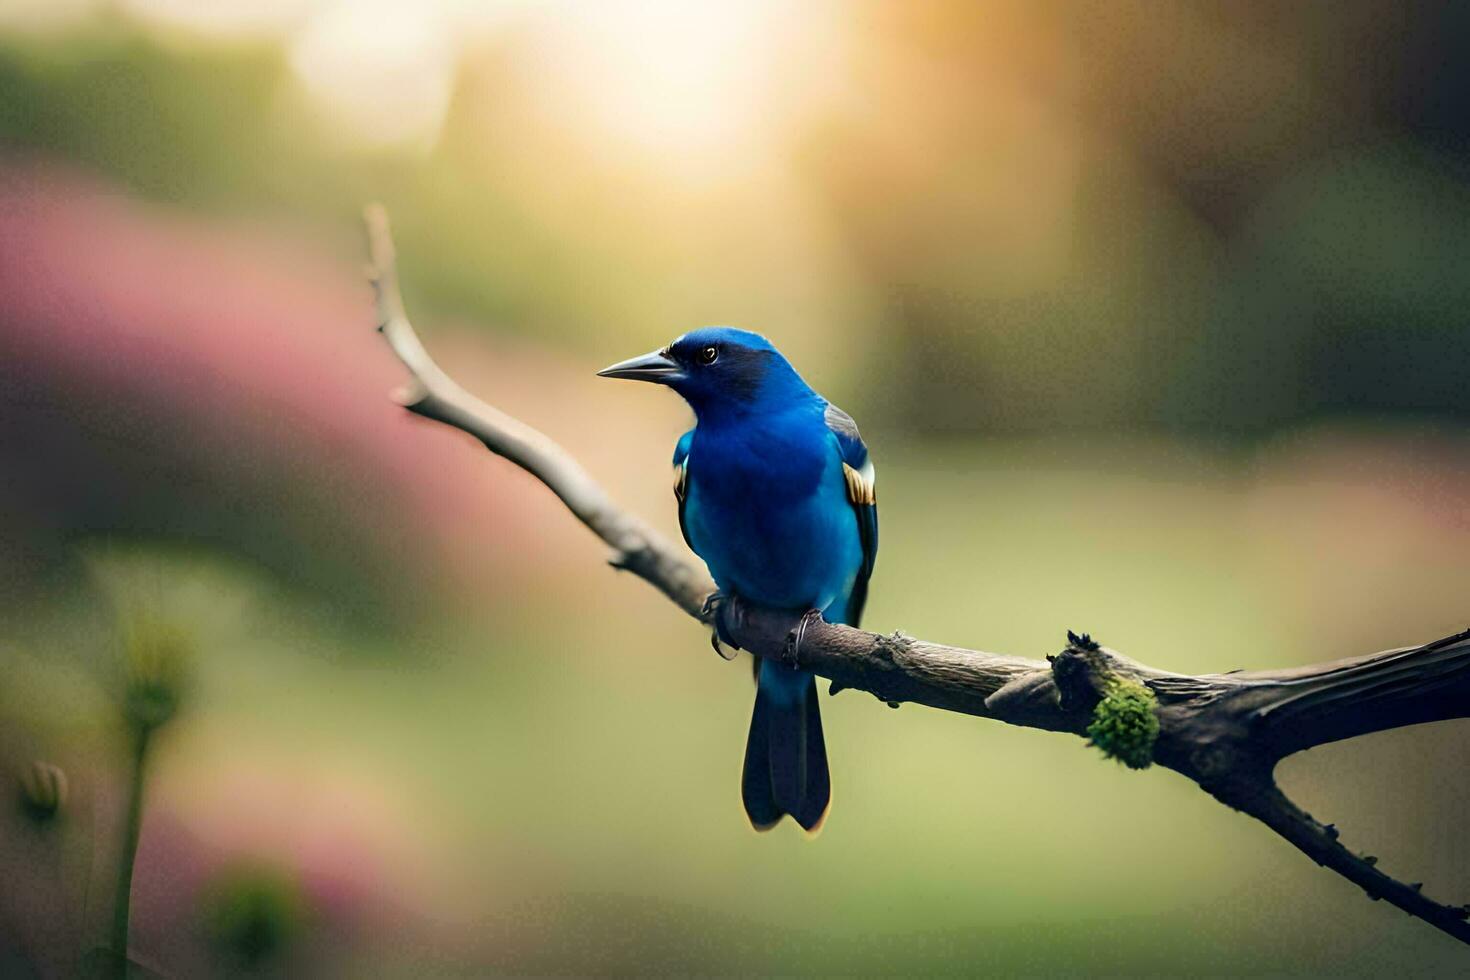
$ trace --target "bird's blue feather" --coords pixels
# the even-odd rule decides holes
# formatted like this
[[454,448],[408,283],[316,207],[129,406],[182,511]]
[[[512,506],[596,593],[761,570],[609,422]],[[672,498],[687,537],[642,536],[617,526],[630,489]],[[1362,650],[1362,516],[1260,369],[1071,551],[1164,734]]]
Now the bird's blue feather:
[[683,434],[676,444],[673,457],[673,465],[677,467],[682,467],[688,455],[693,436],[694,430],[690,429]]
[[690,546],[705,560],[720,589],[762,605],[779,608],[825,610],[847,597],[864,564],[860,526],[848,495],[840,458],[822,422],[819,406],[813,405],[763,414],[760,426],[701,424],[696,427],[685,463],[687,485],[682,518]]

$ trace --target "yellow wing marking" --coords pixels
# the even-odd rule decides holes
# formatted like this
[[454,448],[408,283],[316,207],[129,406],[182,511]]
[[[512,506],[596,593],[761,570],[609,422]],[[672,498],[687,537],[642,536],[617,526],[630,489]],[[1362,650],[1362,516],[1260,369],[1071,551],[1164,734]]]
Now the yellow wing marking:
[[867,464],[860,471],[843,462],[843,469],[849,500],[856,505],[876,505],[875,474],[871,463]]

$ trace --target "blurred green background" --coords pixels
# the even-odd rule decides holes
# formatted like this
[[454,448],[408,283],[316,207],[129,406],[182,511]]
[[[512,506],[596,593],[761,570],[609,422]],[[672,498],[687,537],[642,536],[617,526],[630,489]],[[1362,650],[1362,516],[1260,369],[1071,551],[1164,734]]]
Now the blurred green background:
[[[563,441],[622,501],[678,538],[665,461],[688,415],[672,395],[594,379],[592,371],[705,323],[731,323],[767,332],[816,386],[859,419],[882,474],[883,544],[865,626],[1039,658],[1073,627],[1158,667],[1188,672],[1295,665],[1424,641],[1466,626],[1470,547],[1470,115],[1470,7],[1439,3],[549,3],[431,0],[0,0],[0,759],[9,777],[45,757],[71,774],[66,820],[47,837],[7,808],[0,830],[0,972],[51,974],[104,937],[120,814],[119,653],[129,622],[159,616],[192,635],[197,652],[181,718],[158,735],[135,883],[133,957],[169,976],[264,970],[326,975],[535,973],[1440,975],[1464,964],[1461,946],[1363,895],[1170,772],[1125,772],[1076,741],[847,694],[824,702],[836,804],[820,839],[748,830],[736,784],[751,698],[748,670],[713,658],[701,631],[643,584],[604,567],[604,549],[527,477],[460,436],[408,417],[385,397],[403,378],[374,332],[356,215],[372,199],[394,216],[409,310],[439,361],[474,391]],[[1306,808],[1440,899],[1470,902],[1466,723],[1376,735],[1286,761],[1282,781]]]

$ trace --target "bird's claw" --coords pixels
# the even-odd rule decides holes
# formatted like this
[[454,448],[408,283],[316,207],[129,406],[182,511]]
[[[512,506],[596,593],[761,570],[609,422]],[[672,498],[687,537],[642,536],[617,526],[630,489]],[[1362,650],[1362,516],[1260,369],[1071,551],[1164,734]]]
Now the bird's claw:
[[711,645],[713,650],[724,660],[728,662],[734,660],[737,655],[736,649],[728,648],[722,645],[720,637],[719,630],[717,629],[711,631]]
[[712,624],[711,646],[722,659],[729,661],[735,659],[736,651],[741,649],[731,636],[728,627],[732,623],[738,628],[744,625],[746,614],[745,604],[738,596],[717,591],[707,596],[701,610],[702,616]]
[[810,609],[802,615],[796,626],[788,635],[783,649],[782,660],[786,665],[794,668],[800,666],[800,648],[808,630],[813,623],[821,619],[821,611],[814,609]]

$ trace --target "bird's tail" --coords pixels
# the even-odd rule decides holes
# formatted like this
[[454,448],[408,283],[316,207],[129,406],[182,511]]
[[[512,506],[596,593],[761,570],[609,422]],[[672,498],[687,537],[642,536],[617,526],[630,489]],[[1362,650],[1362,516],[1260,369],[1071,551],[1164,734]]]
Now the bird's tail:
[[787,813],[808,832],[815,833],[825,820],[830,802],[830,782],[814,675],[762,658],[758,676],[757,694],[747,743],[742,782],[742,797],[749,820],[758,831],[771,828]]

